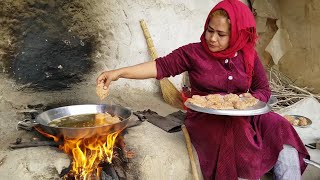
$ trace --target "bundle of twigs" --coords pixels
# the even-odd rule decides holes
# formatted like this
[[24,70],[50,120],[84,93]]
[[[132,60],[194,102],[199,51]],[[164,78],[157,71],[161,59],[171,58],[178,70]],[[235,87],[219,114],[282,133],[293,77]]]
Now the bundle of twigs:
[[272,93],[273,96],[277,98],[277,103],[271,108],[274,110],[278,110],[285,107],[289,106],[307,97],[311,96],[315,98],[319,101],[320,101],[320,94],[315,94],[311,93],[311,89],[307,88],[308,87],[301,88],[294,84],[294,82],[287,77],[282,73],[274,68],[270,68],[269,70],[268,68],[269,78],[269,82]]

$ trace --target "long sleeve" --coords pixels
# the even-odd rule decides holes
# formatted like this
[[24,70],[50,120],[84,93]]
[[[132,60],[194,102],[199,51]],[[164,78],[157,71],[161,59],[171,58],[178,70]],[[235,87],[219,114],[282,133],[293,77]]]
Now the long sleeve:
[[269,100],[271,93],[271,92],[266,74],[263,66],[258,56],[259,55],[256,55],[255,60],[254,68],[251,86],[250,89],[251,94],[258,99],[262,101],[266,102]]
[[163,78],[166,77],[174,76],[180,74],[185,71],[189,70],[191,66],[191,61],[189,53],[193,52],[192,44],[190,44],[181,47],[175,50],[166,56],[162,57],[156,59],[157,74],[157,78],[158,80]]

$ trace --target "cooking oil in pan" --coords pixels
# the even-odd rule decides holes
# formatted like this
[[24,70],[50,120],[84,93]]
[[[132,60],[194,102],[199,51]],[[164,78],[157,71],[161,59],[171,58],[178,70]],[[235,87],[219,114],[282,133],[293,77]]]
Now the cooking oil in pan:
[[119,122],[122,120],[117,116],[113,116],[108,113],[101,113],[97,114],[88,114],[76,115],[68,116],[57,119],[54,120],[47,124],[50,126],[57,127],[79,128],[86,127],[92,127],[108,125],[114,124]]

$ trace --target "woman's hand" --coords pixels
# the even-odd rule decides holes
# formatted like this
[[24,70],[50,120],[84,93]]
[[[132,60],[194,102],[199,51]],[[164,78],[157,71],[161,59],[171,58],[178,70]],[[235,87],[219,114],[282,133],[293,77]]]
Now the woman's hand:
[[104,89],[107,89],[112,81],[116,81],[120,78],[135,79],[139,79],[156,78],[157,74],[156,63],[155,61],[150,61],[148,62],[136,65],[118,69],[110,71],[106,71],[100,74],[97,79],[96,81],[97,85],[103,83],[104,87]]
[[253,97],[251,93],[243,93],[239,95],[240,98],[245,97],[243,98],[248,98]]
[[104,85],[104,89],[108,89],[109,85],[110,85],[111,81],[115,81],[119,79],[120,77],[120,75],[119,70],[114,70],[110,71],[106,71],[100,74],[97,79],[96,81],[97,85],[102,83]]

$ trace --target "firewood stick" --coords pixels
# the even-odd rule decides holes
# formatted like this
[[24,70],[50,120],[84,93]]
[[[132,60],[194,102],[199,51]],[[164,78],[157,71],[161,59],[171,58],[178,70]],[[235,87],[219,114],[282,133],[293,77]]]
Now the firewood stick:
[[35,142],[22,142],[19,144],[13,144],[9,146],[12,149],[24,148],[31,147],[46,146],[57,146],[61,144],[59,142],[49,141],[37,141]]
[[191,164],[193,176],[194,178],[194,180],[199,180],[199,177],[196,165],[194,156],[193,154],[192,145],[191,143],[189,134],[185,126],[186,125],[182,125],[181,127],[185,138],[186,143],[189,156]]

